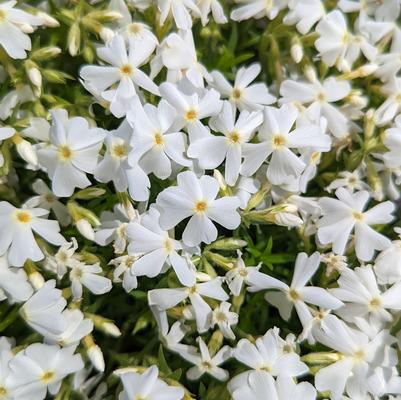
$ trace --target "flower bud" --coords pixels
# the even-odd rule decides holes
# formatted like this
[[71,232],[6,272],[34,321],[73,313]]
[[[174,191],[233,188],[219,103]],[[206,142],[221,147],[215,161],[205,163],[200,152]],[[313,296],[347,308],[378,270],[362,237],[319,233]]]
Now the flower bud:
[[103,354],[99,346],[94,342],[93,338],[89,335],[83,339],[84,345],[86,347],[87,351],[87,355],[95,369],[101,372],[105,371],[105,363]]
[[30,25],[26,23],[20,23],[18,25],[20,29],[23,33],[30,34],[34,32],[34,28]]
[[76,56],[78,53],[80,46],[81,38],[81,34],[80,30],[79,25],[78,23],[74,23],[70,28],[68,35],[67,41],[68,45],[68,49],[71,56]]
[[307,65],[304,70],[304,74],[307,80],[312,83],[316,82],[317,78],[315,69],[310,65]]
[[111,41],[115,35],[114,31],[106,27],[102,27],[99,33],[100,38],[106,43]]
[[33,147],[31,143],[21,137],[21,136],[17,134],[13,136],[13,141],[16,147],[16,149],[21,158],[29,164],[36,166],[38,165],[38,161],[36,152]]
[[43,25],[47,27],[56,27],[60,26],[59,22],[53,17],[46,13],[42,11],[37,12],[37,16],[41,18],[43,22]]
[[292,43],[290,51],[291,56],[294,61],[294,62],[298,64],[302,59],[304,55],[303,50],[301,43],[298,38],[294,38],[292,42]]
[[38,290],[44,285],[45,281],[43,277],[38,271],[34,271],[28,275],[28,278],[30,282],[35,290]]
[[87,219],[83,218],[82,218],[77,221],[76,222],[76,226],[78,230],[81,234],[83,236],[87,239],[91,241],[94,241],[95,237],[95,233],[91,225]]
[[303,224],[303,223],[302,219],[297,216],[297,215],[285,212],[280,212],[275,215],[275,221],[277,225],[289,227],[297,227]]

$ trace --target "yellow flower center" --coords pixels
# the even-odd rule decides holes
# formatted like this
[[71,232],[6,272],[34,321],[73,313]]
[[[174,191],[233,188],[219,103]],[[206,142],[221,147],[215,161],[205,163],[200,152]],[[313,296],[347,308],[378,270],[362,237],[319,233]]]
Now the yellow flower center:
[[203,361],[201,365],[202,365],[202,366],[205,370],[209,370],[213,367],[212,366],[209,362],[205,361]]
[[0,387],[0,397],[1,399],[4,395],[4,398],[7,394],[7,392],[6,388],[5,388],[1,386]]
[[240,136],[238,132],[237,131],[233,131],[228,134],[228,139],[230,143],[235,144],[239,143],[240,139]]
[[29,223],[31,220],[31,215],[26,211],[17,211],[16,213],[16,217],[19,222],[24,223]]
[[[4,10],[0,9],[0,22],[4,21],[6,18],[6,12]],[[0,393],[1,395],[1,391]]]
[[185,115],[185,119],[188,121],[193,121],[197,118],[197,114],[196,110],[190,109],[192,110],[188,110]]
[[318,92],[317,99],[317,100],[321,102],[325,102],[326,100],[326,94],[324,92],[320,92],[319,94]]
[[117,144],[112,147],[111,153],[114,157],[119,158],[123,158],[127,156],[127,148],[125,144]]
[[292,301],[296,301],[300,299],[300,296],[298,292],[294,289],[290,289],[288,295],[289,299]]
[[67,161],[71,159],[72,157],[72,151],[69,146],[65,145],[64,145],[59,148],[58,153],[59,159],[63,161]]
[[382,300],[378,297],[376,298],[372,298],[369,303],[369,307],[372,311],[375,310],[376,310],[381,307],[382,303]]
[[158,133],[155,133],[154,137],[154,141],[157,146],[162,146],[164,143],[163,137],[161,133],[160,132],[156,132]]
[[221,322],[225,322],[227,320],[226,316],[223,312],[219,311],[220,312],[217,312],[215,317],[217,321]]
[[130,65],[126,64],[127,65],[123,65],[120,69],[121,73],[125,75],[131,75],[132,73],[132,67]]
[[362,221],[364,218],[364,217],[363,213],[357,211],[353,211],[352,214],[353,218],[358,221]]
[[235,87],[232,93],[232,98],[235,100],[237,100],[241,98],[242,94],[240,90],[236,88]]
[[283,147],[286,143],[286,138],[282,135],[278,134],[273,137],[273,145],[275,149],[279,149]]
[[202,212],[206,211],[207,207],[207,203],[204,201],[198,201],[195,205],[194,209],[196,213],[197,212]]
[[132,24],[128,25],[128,31],[133,34],[138,34],[141,30],[142,29],[140,24],[136,23],[130,23]]
[[197,289],[196,285],[193,286],[188,289],[188,292],[189,294],[193,294],[197,293]]
[[52,371],[47,371],[43,373],[40,379],[44,382],[46,383],[50,381],[55,377],[55,373]]

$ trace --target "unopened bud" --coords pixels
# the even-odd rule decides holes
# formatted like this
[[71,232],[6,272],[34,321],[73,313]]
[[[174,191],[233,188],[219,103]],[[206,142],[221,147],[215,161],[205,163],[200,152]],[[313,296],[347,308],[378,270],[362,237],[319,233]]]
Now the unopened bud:
[[102,27],[99,33],[100,38],[106,43],[110,42],[113,38],[115,35],[114,31],[108,28],[104,27]]
[[84,218],[82,218],[77,221],[76,222],[76,226],[78,230],[81,234],[83,236],[87,239],[91,241],[94,241],[95,237],[95,233],[92,226],[89,222],[89,221]]
[[34,32],[34,28],[30,25],[26,23],[20,23],[22,24],[18,24],[18,25],[20,29],[23,33],[30,34]]
[[105,371],[105,363],[103,354],[99,346],[94,342],[92,337],[89,335],[83,339],[84,346],[85,346],[87,350],[87,354],[92,364],[95,368],[97,370],[101,372]]
[[28,76],[33,85],[37,87],[37,88],[41,88],[42,84],[42,76],[38,68],[34,67],[33,68],[29,68],[27,71]]
[[28,275],[28,278],[30,282],[35,290],[39,290],[44,284],[45,282],[44,277],[37,271],[35,271]]
[[13,136],[13,141],[16,146],[16,149],[21,158],[29,164],[36,166],[38,165],[38,160],[36,152],[33,147],[31,143],[21,137],[21,136],[17,134]]
[[303,50],[301,43],[298,38],[294,38],[292,42],[291,48],[290,50],[291,56],[295,63],[299,63],[302,59],[304,55]]
[[234,238],[228,238],[226,239],[221,239],[214,242],[208,246],[209,249],[224,250],[236,250],[241,248],[247,245],[246,241]]
[[81,38],[81,34],[80,30],[79,25],[78,23],[74,23],[70,28],[68,35],[67,41],[68,45],[68,49],[71,56],[76,56],[78,53],[80,46]]
[[43,25],[47,27],[56,27],[60,26],[59,22],[53,17],[46,13],[42,11],[40,11],[36,14],[43,20]]
[[303,224],[303,222],[301,218],[294,214],[285,212],[280,212],[275,215],[275,220],[276,224],[280,226],[293,227],[297,227]]
[[317,81],[317,77],[315,69],[310,65],[307,65],[304,70],[304,74],[306,78],[309,82],[314,83]]

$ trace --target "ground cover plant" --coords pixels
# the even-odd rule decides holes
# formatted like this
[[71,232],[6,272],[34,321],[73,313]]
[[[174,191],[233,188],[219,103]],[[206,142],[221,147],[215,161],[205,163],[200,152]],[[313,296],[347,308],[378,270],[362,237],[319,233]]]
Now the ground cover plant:
[[312,400],[316,399],[353,400],[401,399],[401,228],[399,214],[401,174],[401,57],[400,0],[236,0],[61,0],[33,1],[0,1],[0,400],[86,399],[97,400]]

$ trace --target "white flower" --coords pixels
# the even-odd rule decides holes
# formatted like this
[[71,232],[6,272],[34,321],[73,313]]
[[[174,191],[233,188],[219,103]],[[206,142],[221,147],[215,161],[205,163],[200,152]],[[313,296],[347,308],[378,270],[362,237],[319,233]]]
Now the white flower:
[[115,130],[108,133],[105,139],[106,151],[102,160],[98,163],[94,172],[95,179],[101,182],[107,182],[112,181],[117,191],[122,192],[126,190],[129,184],[127,176],[128,162],[128,157],[129,153],[132,149],[130,143],[132,133],[132,129],[125,119],[124,122]]
[[159,22],[162,27],[166,20],[170,13],[171,13],[174,19],[177,28],[184,30],[189,30],[192,26],[192,18],[190,14],[190,11],[196,16],[200,17],[200,12],[194,1],[195,0],[157,0],[158,6],[160,13],[160,18]]
[[238,322],[238,314],[234,312],[229,311],[231,304],[227,302],[223,302],[213,310],[212,321],[212,326],[217,325],[219,329],[222,333],[227,339],[235,339],[235,336],[232,330],[231,325],[236,325]]
[[294,306],[300,318],[303,323],[304,316],[309,314],[308,309],[305,303],[311,304],[328,309],[336,309],[341,307],[342,303],[322,287],[306,286],[307,282],[313,277],[320,265],[320,255],[317,251],[309,257],[304,253],[299,253],[296,260],[293,277],[290,286],[276,279],[258,271],[252,271],[248,277],[249,291],[257,291],[265,289],[278,289],[279,292],[266,293],[265,297],[268,302],[279,309],[280,315],[284,320],[288,321]]
[[9,364],[13,357],[11,350],[11,345],[6,337],[0,337],[0,366],[1,364],[0,373],[0,391],[2,394],[4,400],[11,400],[15,399],[12,387],[12,383],[10,382],[10,378],[12,374],[12,370],[10,368]]
[[9,366],[13,373],[9,378],[10,384],[14,389],[16,398],[28,398],[34,400],[41,400],[45,398],[47,390],[50,394],[55,395],[59,391],[63,379],[68,375],[76,372],[83,368],[84,364],[79,354],[73,354],[75,350],[74,346],[64,348],[54,345],[48,345],[39,343],[35,343],[28,346],[25,350],[21,351],[10,361]]
[[296,25],[297,30],[304,35],[308,33],[312,28],[312,26],[320,20],[325,14],[325,10],[323,4],[320,0],[290,0],[288,4],[289,10],[283,20],[284,23],[290,25]]
[[374,266],[374,269],[380,283],[385,284],[391,284],[396,283],[401,281],[401,240],[397,240],[392,242],[391,246],[386,249],[380,253],[376,258]]
[[201,16],[202,25],[206,25],[209,21],[208,17],[211,11],[214,21],[220,24],[223,24],[227,22],[227,18],[224,14],[224,11],[219,1],[217,0],[197,0],[197,5],[199,9]]
[[122,284],[124,290],[128,293],[137,287],[138,284],[137,279],[135,272],[132,267],[139,257],[139,255],[136,256],[124,255],[114,259],[109,262],[110,265],[115,265],[116,267],[113,273],[113,282],[121,282],[121,275],[123,275]]
[[348,121],[345,115],[338,110],[335,106],[331,104],[345,98],[350,93],[351,89],[350,84],[346,81],[340,81],[333,77],[329,77],[321,83],[317,80],[312,83],[290,80],[285,80],[280,87],[280,93],[283,98],[279,100],[281,103],[294,102],[298,102],[309,105],[309,108],[316,108],[315,112],[325,117],[327,121],[327,125],[329,130],[335,137],[340,138],[348,135]]
[[401,115],[395,118],[395,126],[386,130],[384,134],[384,144],[390,151],[385,152],[383,156],[384,161],[386,166],[390,168],[397,168],[401,166]]
[[263,0],[239,0],[238,2],[243,4],[238,7],[231,12],[231,19],[236,21],[240,21],[252,18],[262,18],[266,16],[270,19],[273,20],[281,10],[285,8],[289,0],[273,0],[269,1]]
[[252,83],[261,72],[261,68],[260,64],[253,64],[248,67],[241,67],[238,71],[235,78],[234,85],[231,85],[224,76],[223,74],[218,71],[213,71],[211,75],[214,81],[210,82],[212,87],[219,91],[223,98],[226,98],[241,110],[245,109],[252,110],[261,110],[265,105],[269,105],[275,102],[275,97],[270,94],[264,82]]
[[304,125],[291,131],[292,127],[296,120],[298,115],[297,109],[291,105],[284,105],[278,109],[270,107],[266,107],[264,111],[264,122],[260,128],[258,133],[259,143],[250,143],[244,144],[243,149],[244,161],[241,168],[241,173],[247,176],[254,174],[267,159],[271,155],[270,162],[267,169],[266,176],[271,183],[276,185],[289,184],[294,180],[298,178],[307,165],[294,153],[289,149],[296,148],[309,148],[318,149],[326,151],[330,148],[330,140],[328,136],[322,133],[319,125]]
[[8,260],[11,266],[21,267],[28,258],[34,261],[38,261],[44,258],[44,254],[38,245],[34,237],[33,232],[44,238],[46,241],[59,246],[64,244],[65,240],[59,232],[60,228],[58,222],[53,220],[48,220],[44,218],[48,215],[49,211],[41,208],[16,208],[9,203],[4,201],[0,203],[0,254],[3,256],[8,249]]
[[62,109],[52,110],[53,124],[51,131],[51,145],[43,148],[38,151],[39,163],[46,168],[49,176],[52,181],[52,190],[56,196],[63,197],[68,197],[72,195],[76,187],[81,188],[89,187],[91,183],[85,173],[94,173],[99,157],[99,153],[105,134],[104,130],[97,128],[90,128],[87,120],[81,117],[68,118],[67,111]]
[[400,100],[401,96],[401,77],[395,77],[380,87],[381,90],[387,98],[376,110],[375,115],[376,120],[378,125],[381,126],[391,122],[395,116],[397,116],[401,111],[401,104]]
[[226,273],[226,280],[229,288],[231,292],[234,296],[239,296],[243,287],[244,283],[248,284],[249,283],[248,279],[249,275],[252,271],[258,271],[261,266],[261,262],[258,266],[250,267],[246,266],[244,261],[242,258],[242,254],[238,249],[237,253],[238,255],[235,267]]
[[[86,83],[102,94],[102,98],[110,102],[110,110],[116,117],[120,117],[124,116],[129,108],[129,104],[137,95],[136,85],[156,95],[160,95],[158,89],[154,82],[142,71],[139,68],[146,62],[150,55],[147,42],[135,41],[131,39],[128,40],[129,45],[128,52],[123,36],[117,35],[104,47],[97,49],[98,56],[103,60],[110,65],[104,66],[94,66],[96,65],[84,66],[79,73]],[[117,88],[113,88],[115,84],[118,84]]]
[[75,300],[81,299],[82,297],[83,286],[87,288],[90,292],[98,295],[103,294],[110,291],[112,287],[111,281],[107,278],[99,275],[97,275],[103,271],[99,264],[87,265],[81,262],[77,261],[72,265],[70,266],[71,270],[69,274],[73,296]]
[[22,302],[27,300],[33,293],[32,286],[28,283],[28,278],[24,270],[20,268],[11,268],[9,267],[6,255],[2,255],[4,256],[0,256],[0,299],[8,298],[10,302]]
[[393,349],[386,349],[387,343],[390,339],[385,331],[380,332],[377,336],[370,340],[366,334],[358,330],[353,329],[349,327],[342,321],[333,315],[330,315],[325,318],[321,331],[317,333],[317,338],[319,342],[339,352],[341,356],[339,360],[330,365],[319,370],[315,376],[315,385],[318,391],[330,391],[332,400],[341,400],[346,384],[351,388],[356,386],[367,387],[367,378],[375,367],[391,367],[396,361],[396,357],[390,353],[396,351]]
[[195,316],[198,332],[205,332],[210,326],[212,314],[212,310],[208,304],[203,298],[203,296],[222,301],[228,300],[228,296],[222,288],[221,286],[223,282],[222,278],[218,277],[207,282],[199,283],[195,283],[191,286],[178,288],[153,289],[148,292],[148,301],[150,306],[157,306],[159,310],[163,311],[171,308],[188,298],[192,305]]
[[383,250],[389,247],[391,243],[388,238],[372,229],[369,225],[382,224],[386,224],[392,221],[393,217],[392,213],[395,208],[393,203],[389,201],[379,204],[367,211],[363,211],[369,199],[369,193],[366,191],[360,191],[352,194],[342,187],[336,190],[337,199],[324,197],[319,200],[319,204],[322,209],[322,217],[318,222],[318,228],[317,237],[322,244],[331,244],[334,252],[341,255],[343,254],[350,235],[352,230],[355,229],[355,249],[357,257],[364,261],[370,260],[373,256],[375,250]]
[[177,177],[178,186],[167,188],[157,196],[157,205],[161,207],[160,226],[164,229],[169,230],[186,218],[191,217],[183,233],[182,239],[187,246],[195,246],[202,242],[209,243],[217,239],[217,230],[212,221],[216,222],[228,229],[235,229],[240,223],[240,216],[236,210],[239,206],[239,200],[235,197],[228,196],[216,199],[219,189],[219,185],[216,179],[206,175],[198,179],[192,171],[181,172]]
[[[308,371],[308,367],[302,362],[297,354],[292,352],[286,353],[283,352],[280,345],[279,328],[272,328],[266,332],[263,336],[256,339],[255,344],[251,343],[248,339],[241,339],[238,343],[233,355],[239,361],[254,370],[259,370],[264,371],[273,376],[282,374],[286,374],[292,377],[300,376]],[[249,372],[244,372],[234,378],[230,383],[232,385],[248,376]]]
[[175,85],[168,82],[166,82],[160,85],[160,91],[164,99],[168,101],[175,109],[177,113],[176,119],[171,129],[177,131],[181,130],[184,126],[187,128],[190,134],[192,129],[202,124],[200,120],[219,113],[223,104],[217,91],[213,89],[207,89],[200,97],[196,92],[190,95],[186,94]]
[[101,225],[95,233],[95,242],[103,246],[105,246],[113,242],[113,246],[115,254],[123,254],[127,245],[127,236],[126,229],[130,220],[124,207],[119,203],[114,206],[113,212],[106,211],[101,213]]
[[168,232],[160,228],[159,223],[159,218],[160,214],[155,208],[151,208],[147,214],[142,216],[140,223],[134,222],[130,223],[127,228],[127,233],[131,242],[128,247],[128,252],[130,255],[141,254],[133,265],[131,270],[138,276],[145,275],[152,278],[160,274],[162,270],[164,271],[171,265],[180,281],[183,285],[192,286],[195,282],[195,274],[190,268],[186,259],[176,252],[182,249],[182,244],[178,241],[170,238]]
[[172,169],[172,161],[182,166],[190,166],[191,162],[184,156],[186,148],[186,136],[181,132],[175,132],[171,130],[176,114],[175,109],[168,103],[164,100],[160,100],[157,108],[151,104],[147,104],[143,107],[140,105],[127,113],[127,118],[135,130],[132,140],[133,149],[129,155],[130,166],[139,164],[146,174],[154,173],[155,176],[161,179],[166,179],[171,175]]
[[72,346],[77,345],[82,338],[88,335],[92,332],[93,328],[93,323],[90,319],[84,318],[84,314],[78,309],[65,309],[62,314],[65,318],[67,322],[67,327],[61,334],[57,335],[53,335],[49,334],[46,336],[46,340],[51,343],[56,343],[63,347],[68,346]]
[[345,306],[336,311],[346,321],[354,322],[357,317],[370,317],[370,324],[381,323],[391,321],[393,317],[387,310],[401,310],[401,300],[399,294],[401,283],[396,284],[386,290],[381,290],[378,286],[372,266],[368,266],[355,268],[354,270],[347,268],[341,271],[340,277],[337,281],[339,287],[331,289],[329,291],[339,299],[345,302]]
[[67,207],[62,203],[58,199],[49,188],[45,182],[41,179],[37,179],[32,185],[33,190],[37,193],[37,196],[33,196],[24,203],[24,206],[28,208],[39,207],[53,212],[57,219],[61,225],[65,226],[69,224],[71,220]]
[[253,371],[247,376],[246,384],[234,385],[228,385],[233,400],[263,400],[267,398],[274,400],[316,400],[316,390],[310,383],[306,382],[296,383],[293,378],[284,372],[284,373],[278,376],[276,382],[273,377],[264,371]]
[[22,10],[13,7],[17,4],[17,1],[11,0],[13,1],[6,1],[0,4],[0,43],[11,58],[18,59],[23,59],[27,57],[27,51],[31,50],[31,41],[28,35],[24,31],[24,27],[29,27],[32,33],[33,29],[32,26],[38,26],[43,24],[42,18],[30,14]]
[[234,106],[228,102],[224,102],[222,110],[220,114],[210,120],[209,125],[214,131],[223,133],[224,136],[206,135],[192,142],[188,149],[188,156],[199,159],[200,168],[211,169],[217,168],[225,159],[225,179],[228,185],[234,186],[238,178],[240,173],[243,145],[250,140],[255,130],[263,121],[263,117],[261,113],[257,112],[249,112],[245,110],[241,112],[236,121],[236,111]]
[[330,193],[335,189],[342,187],[346,188],[352,194],[354,191],[367,190],[369,189],[369,185],[363,181],[363,172],[359,169],[357,169],[352,172],[348,171],[341,171],[338,175],[339,177],[331,182],[331,183],[324,189]]
[[153,365],[148,368],[141,374],[134,372],[125,372],[120,375],[124,390],[119,395],[119,400],[143,399],[152,400],[161,400],[164,398],[170,400],[181,400],[184,395],[184,391],[181,387],[170,386],[160,379],[158,379],[158,370],[157,366]]
[[191,380],[198,380],[202,375],[206,373],[221,381],[227,380],[229,376],[228,372],[220,367],[219,366],[232,356],[232,349],[228,346],[223,346],[212,358],[207,346],[200,336],[197,340],[199,345],[200,354],[193,354],[190,352],[182,352],[181,356],[188,361],[196,365],[187,370],[187,378]]
[[27,300],[20,310],[22,318],[26,321],[28,325],[41,334],[46,337],[49,335],[59,335],[67,329],[67,321],[62,312],[66,306],[67,302],[62,296],[61,290],[55,288],[55,280],[48,280],[28,301]]

